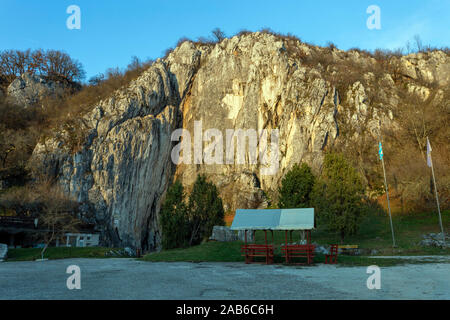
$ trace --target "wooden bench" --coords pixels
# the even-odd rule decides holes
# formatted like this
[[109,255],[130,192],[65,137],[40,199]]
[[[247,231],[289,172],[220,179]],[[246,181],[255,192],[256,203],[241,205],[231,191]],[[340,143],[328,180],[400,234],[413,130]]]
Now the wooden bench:
[[243,245],[241,248],[242,256],[245,256],[245,262],[246,264],[254,262],[254,257],[265,257],[266,259],[266,264],[271,264],[273,263],[274,253],[273,245],[255,244],[246,244],[248,245]]
[[283,255],[284,255],[286,259],[286,263],[292,263],[292,259],[295,258],[306,258],[307,262],[305,263],[310,264],[313,262],[314,256],[315,245],[309,244],[305,244],[307,245],[291,245],[283,246],[281,247]]
[[325,255],[325,264],[333,264],[337,263],[338,251],[338,246],[337,244],[334,244],[330,245],[330,253]]
[[339,245],[339,248],[344,249],[357,249],[358,247],[358,245]]
[[339,244],[338,249],[340,249],[341,254],[355,255],[354,254],[358,251],[358,245],[340,245]]

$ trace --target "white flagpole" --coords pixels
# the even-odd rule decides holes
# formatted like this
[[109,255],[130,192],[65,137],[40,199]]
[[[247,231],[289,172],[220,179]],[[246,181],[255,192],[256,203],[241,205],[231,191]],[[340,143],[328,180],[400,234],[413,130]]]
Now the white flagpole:
[[[433,181],[435,192],[435,194],[437,205],[439,217],[439,221],[443,239],[445,245],[445,235],[443,227],[441,215],[439,202],[438,195],[437,187],[435,177],[433,164],[431,154],[431,150],[427,156],[429,158],[431,166]],[[429,146],[429,144],[428,137],[427,138],[427,142]]]
[[395,248],[396,246],[394,234],[392,218],[390,204],[389,196],[388,187],[386,176],[384,161],[384,159],[382,151],[382,146],[380,141],[380,156],[382,163],[383,171],[384,175],[384,179],[386,191],[387,200],[389,216],[393,243],[393,247]]
[[388,188],[386,177],[384,161],[384,159],[382,159],[383,170],[384,174],[384,179],[385,183],[387,200],[389,216],[390,218],[390,223],[392,235],[393,243],[393,247],[396,247],[395,239],[394,235],[393,224],[392,220],[390,204]]

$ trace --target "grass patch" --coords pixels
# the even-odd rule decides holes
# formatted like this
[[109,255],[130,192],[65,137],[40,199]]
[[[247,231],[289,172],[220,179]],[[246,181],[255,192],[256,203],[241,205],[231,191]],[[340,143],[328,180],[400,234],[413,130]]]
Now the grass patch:
[[405,264],[406,263],[416,263],[417,261],[413,261],[404,259],[390,258],[372,258],[365,256],[354,256],[338,255],[338,266],[346,267],[350,267],[365,266],[375,265],[379,267],[385,267]]
[[[422,239],[424,234],[440,232],[438,217],[437,213],[420,213],[420,214],[397,216],[393,217],[394,234],[396,240],[397,248],[392,248],[392,238],[389,220],[389,216],[371,215],[365,217],[361,225],[360,230],[356,235],[349,236],[345,239],[343,244],[355,244],[362,249],[376,249],[380,255],[446,255],[450,254],[450,249],[443,249],[432,247],[423,247],[418,244]],[[312,241],[321,245],[327,245],[336,243],[341,244],[339,234],[330,232],[320,227],[312,231]],[[274,244],[280,244],[285,242],[285,236],[283,231],[274,231]],[[450,227],[450,211],[446,210],[442,214],[444,229],[449,231]],[[260,231],[256,233],[256,241],[259,243],[264,243],[264,233]],[[293,241],[298,241],[300,237],[298,232],[293,232]],[[267,236],[270,243],[272,241],[270,231]]]
[[[379,255],[450,255],[450,249],[443,249],[431,247],[421,247],[418,243],[423,239],[421,235],[432,232],[439,232],[439,224],[437,214],[424,213],[412,215],[393,217],[394,231],[398,248],[392,248],[392,241],[389,220],[388,216],[374,215],[367,216],[362,223],[359,233],[345,239],[345,244],[357,244],[360,249],[376,249]],[[170,262],[180,261],[193,262],[243,262],[245,258],[241,256],[240,248],[243,243],[239,241],[233,242],[207,242],[193,247],[167,250],[146,255],[142,260],[157,262],[165,261]],[[339,255],[337,263],[341,266],[362,266],[377,265],[381,267],[397,265],[408,263],[426,263],[431,261],[422,261],[393,258],[371,258],[365,255],[357,256]],[[312,241],[322,245],[328,245],[334,243],[340,243],[339,235],[332,233],[321,228],[312,231]],[[276,246],[274,253],[274,263],[284,263],[284,258],[281,253],[279,245],[285,242],[285,236],[283,231],[275,231],[273,242]],[[442,218],[446,231],[450,226],[449,210],[443,212]],[[256,243],[264,243],[264,232],[258,231],[256,235]],[[314,263],[324,263],[325,259],[324,255],[316,254]],[[293,236],[293,241],[299,241],[299,233],[295,232]],[[271,233],[268,231],[268,242],[272,243]]]
[[219,242],[211,241],[187,248],[181,249],[176,249],[164,250],[160,252],[147,254],[142,259],[146,261],[159,262],[165,261],[170,262],[182,261],[193,262],[203,262],[207,261],[212,262],[236,262],[243,261],[240,251],[242,242],[238,241],[232,242]]
[[[106,253],[112,250],[111,248],[97,247],[49,247],[44,254],[44,258],[51,259],[81,258],[107,258]],[[17,249],[8,249],[8,257],[6,261],[32,261],[41,258],[41,248],[19,248]]]
[[[239,241],[233,242],[209,242],[183,249],[176,249],[164,250],[160,252],[147,254],[143,258],[144,261],[157,262],[240,262],[244,263],[244,259],[241,255],[240,248],[243,243]],[[413,262],[405,259],[371,258],[364,256],[348,256],[340,255],[338,258],[338,266],[363,266],[376,265],[381,267],[397,265]],[[274,253],[274,263],[279,264],[284,264],[285,259],[278,246]],[[314,264],[321,264],[325,262],[325,256],[322,254],[316,254],[314,258]],[[264,258],[259,258],[256,260],[264,263]],[[302,262],[302,260],[297,261]]]

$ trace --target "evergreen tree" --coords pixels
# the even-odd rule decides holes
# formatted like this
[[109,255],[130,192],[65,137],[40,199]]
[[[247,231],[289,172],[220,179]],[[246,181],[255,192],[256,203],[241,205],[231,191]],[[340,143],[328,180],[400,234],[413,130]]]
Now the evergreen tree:
[[198,244],[206,237],[210,236],[214,225],[224,225],[224,213],[223,204],[216,187],[213,183],[207,181],[205,175],[198,175],[189,198],[188,209],[189,207],[189,216],[190,234],[189,245]]
[[160,221],[162,232],[162,247],[165,249],[183,247],[187,245],[188,235],[189,232],[188,227],[188,214],[187,207],[184,200],[185,196],[184,189],[181,183],[177,180],[173,185],[168,188],[160,213]]
[[315,182],[315,178],[309,166],[305,162],[300,166],[296,163],[291,170],[287,172],[282,181],[279,191],[280,198],[279,199],[279,208],[307,208],[311,206],[310,196]]
[[322,173],[314,187],[312,195],[313,203],[317,213],[318,223],[326,225],[329,230],[340,232],[342,242],[346,235],[354,234],[358,231],[361,220],[365,211],[363,204],[364,190],[363,184],[358,173],[341,154],[336,154],[330,153],[325,156]]

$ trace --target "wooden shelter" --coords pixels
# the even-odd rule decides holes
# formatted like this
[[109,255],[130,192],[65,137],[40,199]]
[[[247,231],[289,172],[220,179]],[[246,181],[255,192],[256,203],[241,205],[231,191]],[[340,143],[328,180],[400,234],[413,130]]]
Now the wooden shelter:
[[[245,242],[241,249],[242,253],[245,258],[246,263],[254,262],[254,257],[266,257],[266,264],[273,263],[274,250],[273,235],[273,231],[285,231],[285,244],[281,246],[281,250],[285,258],[286,263],[292,263],[294,258],[305,258],[308,264],[312,263],[314,256],[314,245],[311,244],[311,231],[314,227],[314,208],[294,209],[238,209],[230,229],[233,230],[245,230]],[[265,232],[265,244],[247,244],[247,232],[251,232],[255,233],[258,229]],[[297,231],[301,233],[302,243],[298,244],[292,244],[292,232]],[[270,231],[272,235],[272,245],[267,242],[267,231]],[[288,244],[288,232],[290,240]]]

